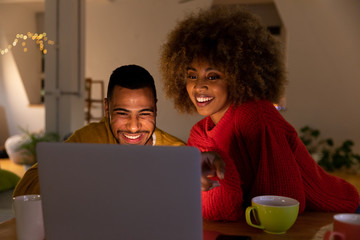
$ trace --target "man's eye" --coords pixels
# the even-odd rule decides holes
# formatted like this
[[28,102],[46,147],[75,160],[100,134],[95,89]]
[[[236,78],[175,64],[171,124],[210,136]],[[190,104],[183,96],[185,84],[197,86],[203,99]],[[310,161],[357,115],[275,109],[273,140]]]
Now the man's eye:
[[117,115],[124,116],[129,115],[125,112],[116,112]]
[[150,112],[144,112],[139,114],[141,116],[149,116],[153,114]]

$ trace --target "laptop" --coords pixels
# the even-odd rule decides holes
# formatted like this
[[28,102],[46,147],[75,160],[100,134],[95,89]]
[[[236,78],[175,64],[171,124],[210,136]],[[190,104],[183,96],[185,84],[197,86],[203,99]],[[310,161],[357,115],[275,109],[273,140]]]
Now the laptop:
[[106,144],[60,143],[38,143],[37,148],[37,156],[46,240],[114,239],[135,240],[201,240],[203,232],[202,228],[201,195],[200,176],[201,172],[200,159],[200,152],[194,147],[142,146]]

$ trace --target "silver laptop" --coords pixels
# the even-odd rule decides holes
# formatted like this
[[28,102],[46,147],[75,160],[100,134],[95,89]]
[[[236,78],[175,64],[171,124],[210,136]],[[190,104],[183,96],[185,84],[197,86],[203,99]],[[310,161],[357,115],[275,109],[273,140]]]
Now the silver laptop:
[[202,240],[201,190],[200,181],[201,168],[200,163],[200,152],[193,147],[138,146],[103,144],[57,143],[39,143],[37,147],[37,155],[46,240],[114,239],[135,240]]

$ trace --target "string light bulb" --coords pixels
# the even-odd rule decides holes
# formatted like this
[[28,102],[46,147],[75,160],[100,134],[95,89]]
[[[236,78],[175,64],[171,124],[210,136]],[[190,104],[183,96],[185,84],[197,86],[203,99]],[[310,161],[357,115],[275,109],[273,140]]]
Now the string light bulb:
[[46,34],[45,32],[41,33],[37,33],[27,32],[27,34],[24,34],[18,33],[11,44],[10,44],[4,49],[0,49],[0,55],[4,55],[10,52],[11,49],[21,43],[24,52],[27,52],[28,50],[26,42],[29,39],[33,41],[37,44],[39,49],[42,53],[43,54],[47,54],[47,50],[45,46],[50,45],[54,45],[54,41],[48,39]]

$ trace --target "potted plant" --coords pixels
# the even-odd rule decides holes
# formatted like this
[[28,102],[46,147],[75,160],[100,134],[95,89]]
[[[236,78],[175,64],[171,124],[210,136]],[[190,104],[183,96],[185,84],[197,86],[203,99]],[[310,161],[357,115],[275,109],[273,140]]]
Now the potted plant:
[[40,132],[33,132],[22,130],[24,132],[23,134],[15,135],[7,139],[5,143],[5,147],[10,159],[15,163],[27,166],[31,166],[36,163],[36,147],[37,143],[42,142],[56,142],[60,141],[60,137],[57,133],[49,132],[47,133],[42,131]]
[[324,139],[320,139],[320,130],[312,128],[308,126],[306,126],[302,128],[301,127],[299,136],[302,141],[307,148],[309,152],[317,163],[327,171],[332,172],[336,170],[344,170],[349,172],[360,173],[360,155],[353,152],[352,148],[355,143],[351,140],[346,140],[340,145],[336,147],[332,139],[330,138]]

